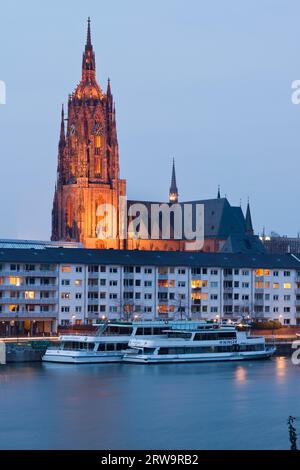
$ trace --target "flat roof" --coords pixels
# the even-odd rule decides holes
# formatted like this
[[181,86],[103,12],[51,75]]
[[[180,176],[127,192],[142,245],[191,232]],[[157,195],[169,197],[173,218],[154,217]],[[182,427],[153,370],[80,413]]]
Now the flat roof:
[[296,256],[292,254],[259,254],[221,253],[191,252],[167,251],[117,250],[109,250],[87,249],[49,248],[47,247],[43,249],[28,248],[0,248],[0,262],[31,263],[64,264],[112,265],[121,266],[156,266],[187,267],[244,268],[295,269],[300,271],[300,259]]

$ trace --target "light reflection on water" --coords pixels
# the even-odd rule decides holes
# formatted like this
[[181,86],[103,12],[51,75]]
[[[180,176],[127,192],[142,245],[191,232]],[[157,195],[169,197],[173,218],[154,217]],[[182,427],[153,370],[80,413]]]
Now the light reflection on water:
[[267,361],[228,363],[145,365],[123,364],[74,365],[52,364],[25,364],[0,366],[0,449],[26,448],[54,449],[65,448],[134,449],[138,448],[155,449],[194,449],[270,449],[289,448],[286,420],[289,415],[300,416],[300,393],[299,366],[294,366],[289,358],[278,357]]

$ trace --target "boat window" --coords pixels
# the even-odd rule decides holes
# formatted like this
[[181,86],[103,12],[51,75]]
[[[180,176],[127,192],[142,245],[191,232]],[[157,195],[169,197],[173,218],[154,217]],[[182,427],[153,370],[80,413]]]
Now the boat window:
[[126,326],[126,327],[115,325],[108,325],[106,329],[103,333],[103,335],[111,336],[116,335],[124,335],[129,336],[132,334],[133,328],[134,327]]
[[106,351],[114,351],[115,349],[115,344],[113,343],[107,343],[106,346]]
[[190,339],[192,335],[191,333],[187,332],[180,332],[176,331],[172,332],[172,331],[168,333],[168,337],[171,338],[175,338]]
[[236,337],[236,332],[228,332],[224,331],[226,332],[221,332],[207,333],[209,332],[197,333],[195,334],[194,341],[207,341],[231,339],[235,339]]
[[153,354],[156,348],[150,348],[146,347],[145,349],[144,347],[143,354]]
[[98,351],[105,351],[105,343],[100,343],[98,346],[97,352]]
[[116,346],[116,350],[119,351],[123,350],[128,348],[128,343],[117,343]]

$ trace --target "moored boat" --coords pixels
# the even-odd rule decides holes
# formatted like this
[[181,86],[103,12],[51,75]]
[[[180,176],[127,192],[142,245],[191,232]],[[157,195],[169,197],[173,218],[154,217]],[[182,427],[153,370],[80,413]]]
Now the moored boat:
[[124,362],[151,364],[166,363],[200,362],[223,361],[232,361],[265,359],[271,357],[274,353],[276,348],[272,346],[266,346],[264,336],[251,336],[245,331],[240,331],[234,327],[216,325],[204,329],[200,326],[193,330],[186,331],[175,329],[170,329],[166,331],[164,336],[157,338],[132,338],[129,342],[129,348],[125,353],[123,359]]
[[201,321],[196,321],[180,320],[167,322],[160,320],[156,321],[111,322],[100,325],[95,335],[64,335],[60,336],[58,345],[48,347],[42,359],[43,361],[47,362],[84,364],[85,363],[106,363],[121,362],[124,354],[124,351],[128,349],[128,344],[131,338],[138,337],[142,338],[162,336],[166,329],[175,327],[180,330],[192,329],[200,325],[205,326],[207,322]]

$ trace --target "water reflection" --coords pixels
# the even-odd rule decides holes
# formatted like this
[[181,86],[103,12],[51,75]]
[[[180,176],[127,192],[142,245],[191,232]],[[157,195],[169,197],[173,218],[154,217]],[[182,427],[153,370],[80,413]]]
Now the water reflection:
[[289,359],[290,358],[282,357],[277,357],[276,360],[276,378],[280,380],[278,381],[282,381],[286,376],[287,372],[287,362]]
[[247,372],[245,366],[238,366],[235,371],[235,379],[237,383],[241,384],[246,383],[247,377]]

